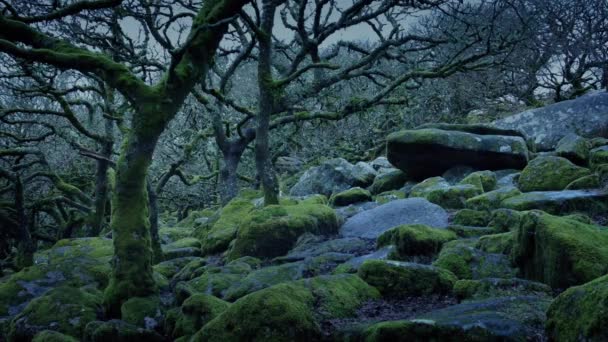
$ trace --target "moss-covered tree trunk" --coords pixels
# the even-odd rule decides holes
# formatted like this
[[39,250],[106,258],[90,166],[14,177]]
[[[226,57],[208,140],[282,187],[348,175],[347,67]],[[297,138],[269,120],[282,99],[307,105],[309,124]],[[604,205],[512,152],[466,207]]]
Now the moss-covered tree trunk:
[[157,291],[152,270],[152,256],[148,202],[146,187],[146,181],[147,173],[160,132],[143,132],[139,130],[135,130],[130,133],[122,147],[121,154],[116,166],[115,187],[112,200],[112,216],[111,223],[114,244],[113,273],[109,284],[105,291],[104,300],[110,316],[114,317],[118,316],[122,302],[127,298],[152,295]]
[[159,234],[158,213],[158,205],[157,194],[150,181],[148,179],[147,184],[147,188],[149,207],[150,232],[151,240],[151,244],[153,255],[153,262],[156,263],[163,261],[163,256],[161,247]]
[[15,207],[17,215],[18,235],[19,242],[17,247],[18,251],[16,261],[17,268],[20,269],[33,265],[33,255],[35,251],[35,246],[32,240],[27,221],[27,216],[25,211],[24,188],[21,178],[18,175],[15,180]]
[[[110,164],[107,160],[98,160],[97,162],[95,190],[94,211],[91,223],[91,236],[98,236],[103,228],[105,220],[106,208],[108,197],[109,188],[108,183],[108,171]],[[111,158],[113,142],[107,141],[109,142],[104,142],[101,151],[101,155],[109,159]]]
[[278,204],[278,184],[270,156],[269,135],[270,117],[277,107],[280,99],[280,89],[276,86],[272,76],[272,33],[274,21],[274,16],[278,2],[274,0],[265,0],[263,3],[263,10],[259,38],[258,80],[259,98],[259,108],[257,119],[255,154],[256,167],[263,189],[265,205]]

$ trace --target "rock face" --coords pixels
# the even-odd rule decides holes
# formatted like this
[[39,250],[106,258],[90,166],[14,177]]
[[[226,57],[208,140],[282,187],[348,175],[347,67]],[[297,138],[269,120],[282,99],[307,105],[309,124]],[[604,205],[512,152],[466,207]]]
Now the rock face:
[[343,191],[355,186],[359,186],[366,187],[372,183],[376,173],[372,167],[365,163],[360,163],[354,165],[341,158],[335,158],[327,161],[316,167],[311,168],[304,173],[296,184],[291,188],[290,193],[293,196],[305,196],[313,194],[322,194],[329,197],[334,193]]
[[540,108],[526,111],[494,122],[494,126],[505,129],[515,129],[523,131],[528,137],[533,138],[539,150],[547,150],[555,147],[559,140],[571,132],[587,137],[602,135],[608,126],[608,92],[596,92],[576,99],[557,103]]
[[441,228],[447,227],[448,223],[448,214],[444,209],[421,198],[409,198],[392,201],[373,209],[362,212],[348,219],[340,230],[340,234],[347,237],[358,237],[372,239],[376,238],[386,231],[394,227],[405,224],[424,224],[432,227]]
[[528,150],[525,140],[509,131],[487,130],[475,126],[467,131],[452,130],[432,128],[427,128],[395,132],[387,137],[387,157],[391,163],[415,179],[422,179],[434,176],[439,176],[451,168],[458,165],[466,165],[478,169],[487,170],[510,169],[522,169],[528,162]]

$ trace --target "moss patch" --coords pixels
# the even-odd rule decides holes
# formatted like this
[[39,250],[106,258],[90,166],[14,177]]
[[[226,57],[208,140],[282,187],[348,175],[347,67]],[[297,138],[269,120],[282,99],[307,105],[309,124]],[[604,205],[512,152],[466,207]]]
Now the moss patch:
[[404,259],[408,256],[425,255],[433,255],[439,252],[443,244],[457,238],[455,233],[446,229],[433,228],[425,225],[417,224],[411,225],[404,225],[396,227],[385,232],[377,238],[377,244],[379,248],[387,245],[395,245],[396,249],[391,255],[391,257],[396,257],[400,259]]
[[522,172],[519,178],[518,183],[520,190],[525,192],[536,191],[542,191],[561,190],[565,189],[568,184],[575,180],[590,174],[590,170],[576,165],[564,158],[551,156],[542,156],[536,158],[530,162]]
[[354,203],[370,201],[373,199],[370,192],[366,190],[359,187],[355,187],[341,192],[333,195],[330,199],[330,203],[334,206],[346,206]]

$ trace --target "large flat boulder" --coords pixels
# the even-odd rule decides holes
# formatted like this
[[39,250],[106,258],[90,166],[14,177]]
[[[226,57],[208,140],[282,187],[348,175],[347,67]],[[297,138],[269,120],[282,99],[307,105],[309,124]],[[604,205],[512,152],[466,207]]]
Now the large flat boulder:
[[552,191],[537,191],[525,193],[504,199],[500,204],[500,207],[510,209],[524,211],[524,210],[539,209],[554,214],[561,214],[579,211],[593,214],[599,212],[604,211],[608,203],[608,191],[594,189],[596,190],[574,190]]
[[561,139],[568,134],[575,133],[584,137],[594,137],[602,134],[608,126],[608,92],[594,92],[576,99],[560,102],[543,107],[526,111],[498,120],[493,123],[496,127],[504,129],[515,129],[523,131],[528,137],[532,138],[540,150],[548,150],[554,148]]
[[528,163],[528,148],[524,139],[510,131],[504,131],[502,135],[500,130],[468,129],[457,127],[462,130],[427,128],[400,131],[390,134],[387,138],[387,157],[390,162],[413,178],[420,179],[441,175],[452,167],[459,165],[464,165],[483,170],[522,169]]
[[422,198],[410,198],[392,201],[370,210],[364,211],[349,218],[340,229],[340,235],[348,237],[357,237],[371,239],[375,239],[387,230],[400,225],[409,224],[422,224],[438,228],[445,228],[448,224],[448,213],[441,207]]

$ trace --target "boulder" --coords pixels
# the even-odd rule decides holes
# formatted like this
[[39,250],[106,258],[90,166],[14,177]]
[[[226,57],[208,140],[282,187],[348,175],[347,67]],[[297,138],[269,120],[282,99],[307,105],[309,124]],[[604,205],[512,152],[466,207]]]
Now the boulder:
[[253,293],[238,300],[225,311],[207,324],[198,333],[193,336],[192,341],[307,341],[320,340],[322,336],[320,321],[326,319],[349,317],[355,314],[357,309],[366,301],[380,297],[378,291],[367,284],[355,275],[337,275],[335,276],[324,276],[276,285]]
[[606,324],[608,317],[608,274],[585,284],[569,288],[558,296],[551,304],[547,312],[547,332],[552,341],[604,341],[608,340],[608,328]]
[[170,310],[165,321],[165,329],[173,339],[185,336],[192,336],[206,324],[210,321],[218,316],[229,308],[230,304],[218,298],[205,294],[195,294],[184,301],[181,307]]
[[506,199],[523,194],[519,189],[513,186],[509,186],[507,187],[502,187],[496,190],[484,193],[468,199],[465,202],[465,207],[470,209],[479,210],[490,210],[494,209],[499,208],[502,202]]
[[488,212],[484,211],[475,210],[469,209],[463,209],[456,212],[452,220],[452,223],[458,225],[483,227],[487,226],[490,220],[490,216]]
[[392,171],[388,171],[380,174],[375,178],[372,184],[369,189],[372,194],[379,194],[386,191],[396,190],[402,187],[408,179],[407,175],[402,171],[398,169],[393,169]]
[[518,278],[484,278],[477,280],[458,280],[454,286],[454,294],[460,299],[480,299],[501,297],[523,295],[537,295],[544,296],[548,299],[552,294],[552,289],[545,284]]
[[377,243],[378,247],[390,245],[395,245],[395,250],[389,257],[399,260],[405,260],[408,256],[435,255],[440,251],[443,244],[457,238],[456,234],[450,230],[435,228],[420,224],[414,224],[410,225],[404,225],[393,228],[385,232],[377,238]]
[[595,174],[589,174],[591,175],[584,176],[573,181],[566,186],[565,190],[572,190],[593,189],[597,189],[601,187],[599,175]]
[[456,281],[456,276],[450,272],[446,270],[428,265],[413,263],[388,260],[370,260],[363,263],[359,269],[358,274],[364,281],[378,289],[382,295],[386,297],[397,298],[422,295],[429,295],[435,293],[444,294],[451,293],[453,286]]
[[608,231],[603,227],[587,224],[571,218],[554,216],[540,211],[533,211],[525,214],[514,237],[515,243],[511,253],[511,257],[515,265],[519,267],[522,274],[526,278],[543,282],[555,288],[565,288],[587,282],[608,273]]
[[483,188],[470,184],[461,184],[451,185],[441,177],[432,177],[418,184],[411,189],[410,193],[410,197],[421,197],[444,208],[457,209],[464,208],[466,200],[479,195],[483,192]]
[[89,322],[95,321],[102,310],[101,303],[102,293],[93,289],[84,289],[62,286],[54,289],[42,296],[31,301],[20,314],[11,321],[8,341],[29,341],[39,332],[46,330],[53,330],[79,339],[84,336],[85,327]]
[[163,337],[154,331],[135,326],[120,320],[111,320],[109,321],[94,321],[87,324],[85,331],[85,336],[84,341],[97,342],[113,341],[114,342],[162,342],[166,340]]
[[448,223],[448,214],[444,209],[421,198],[398,199],[369,210],[364,211],[349,218],[340,229],[340,235],[347,237],[356,237],[370,239],[375,239],[384,232],[394,227],[405,224],[424,224],[432,227],[441,228],[447,227]]
[[556,150],[557,155],[568,159],[574,163],[578,165],[586,165],[588,161],[589,157],[590,148],[590,144],[588,140],[577,135],[578,134],[570,133],[565,136],[557,143]]
[[543,156],[535,158],[522,171],[518,181],[518,186],[520,190],[526,192],[539,191],[564,190],[570,183],[582,177],[590,175],[590,170],[576,165],[564,158],[552,156]]
[[454,166],[459,165],[466,165],[476,169],[487,170],[510,169],[508,168],[521,169],[526,165],[528,160],[528,149],[525,141],[522,137],[508,134],[511,132],[491,131],[495,134],[487,134],[483,131],[474,131],[477,133],[471,133],[463,131],[426,128],[427,129],[407,130],[390,134],[387,138],[387,157],[391,163],[415,179],[422,179],[433,176],[438,176]]
[[495,173],[490,171],[480,171],[472,172],[459,182],[461,185],[468,184],[473,185],[478,188],[485,192],[491,191],[495,189],[497,185],[497,178]]
[[316,236],[309,234],[305,234],[299,238],[295,247],[289,251],[287,255],[273,259],[274,261],[281,262],[290,262],[299,261],[319,256],[328,253],[357,254],[358,255],[364,254],[370,249],[370,245],[369,241],[363,239],[351,237],[325,240],[323,237]]
[[608,203],[608,192],[601,190],[566,190],[562,191],[546,191],[530,192],[508,198],[502,201],[499,207],[521,211],[536,209],[542,210],[554,214],[561,214],[578,211],[584,212],[592,214],[601,212],[605,210]]
[[599,165],[606,164],[608,163],[608,146],[602,146],[595,148],[590,151],[590,164],[591,168],[596,169]]
[[295,244],[298,238],[305,233],[310,233],[318,235],[330,235],[338,232],[338,220],[334,211],[328,206],[317,204],[308,204],[303,203],[294,205],[273,205],[252,211],[243,221],[239,227],[237,236],[227,254],[229,261],[245,256],[269,258],[285,255]]
[[122,304],[121,309],[121,319],[128,323],[151,330],[153,330],[160,325],[162,315],[160,310],[161,306],[160,298],[157,296],[150,296],[146,297],[132,297]]
[[513,278],[516,274],[516,270],[512,267],[508,256],[501,253],[489,253],[477,248],[478,239],[461,239],[445,243],[437,259],[433,264],[434,265],[450,271],[460,279],[478,279],[491,277],[496,278]]
[[239,226],[246,217],[249,212],[255,208],[254,201],[258,194],[251,192],[245,192],[230,201],[213,216],[208,224],[196,230],[196,237],[201,241],[203,254],[213,254],[225,251],[230,243],[235,238]]
[[540,150],[547,150],[555,148],[560,139],[569,134],[574,133],[589,138],[595,137],[604,133],[608,124],[608,92],[595,92],[578,98],[553,104],[540,108],[528,110],[493,122],[496,127],[504,129],[515,129],[524,132],[528,137],[532,138]]
[[347,206],[354,203],[365,202],[371,201],[372,199],[371,193],[368,191],[359,187],[355,187],[341,192],[333,195],[330,199],[330,203],[335,206]]
[[366,187],[372,183],[376,174],[373,168],[360,165],[354,165],[341,158],[336,158],[324,162],[320,165],[307,170],[300,178],[296,184],[290,189],[290,196],[304,196],[314,194],[322,194],[329,197],[334,193],[340,192],[356,186]]

